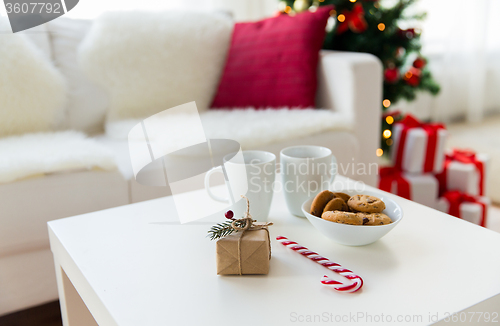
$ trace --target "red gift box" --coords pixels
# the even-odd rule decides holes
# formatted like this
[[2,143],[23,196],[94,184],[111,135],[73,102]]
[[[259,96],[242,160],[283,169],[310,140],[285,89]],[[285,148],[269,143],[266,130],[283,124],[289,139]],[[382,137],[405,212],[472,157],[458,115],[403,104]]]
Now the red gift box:
[[457,191],[448,191],[440,198],[437,204],[437,209],[444,212],[459,218],[463,219],[481,226],[485,227],[487,219],[487,211],[489,204],[489,200],[487,197],[473,196]]
[[379,170],[379,189],[386,191],[427,206],[434,208],[438,197],[438,190],[439,186],[436,177],[432,174],[414,174],[406,173],[397,169],[394,167],[384,167]]
[[392,154],[392,160],[396,168],[403,171],[413,173],[441,173],[443,166],[445,141],[447,132],[444,125],[435,123],[423,123],[419,121],[411,115],[407,115],[404,119],[394,124],[393,137],[394,142]]
[[379,189],[389,192],[392,192],[393,187],[393,183],[396,183],[397,187],[397,191],[395,194],[404,198],[411,200],[411,196],[410,185],[408,181],[403,177],[401,171],[393,167],[382,167],[379,171]]
[[446,155],[443,172],[436,175],[437,178],[440,184],[440,195],[444,194],[447,191],[456,190],[473,195],[486,196],[486,170],[489,157],[483,154],[476,155],[475,152],[468,150],[455,149],[447,154]]

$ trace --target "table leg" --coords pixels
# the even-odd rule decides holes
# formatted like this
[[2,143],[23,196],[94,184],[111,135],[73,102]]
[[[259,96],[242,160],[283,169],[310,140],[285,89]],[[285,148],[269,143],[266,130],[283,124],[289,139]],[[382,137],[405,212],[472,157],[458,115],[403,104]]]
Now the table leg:
[[56,261],[55,265],[61,312],[62,320],[64,326],[98,326],[95,320],[69,278],[61,266]]

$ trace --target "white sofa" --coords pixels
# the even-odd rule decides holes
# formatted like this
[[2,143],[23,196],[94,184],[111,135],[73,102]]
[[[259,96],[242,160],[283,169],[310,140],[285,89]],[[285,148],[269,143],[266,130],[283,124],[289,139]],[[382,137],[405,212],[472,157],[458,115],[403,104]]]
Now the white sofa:
[[[101,89],[86,79],[76,64],[77,47],[91,27],[92,22],[60,18],[37,28],[37,33],[25,33],[31,40],[54,61],[65,77],[69,86],[69,101],[65,111],[66,119],[57,129],[81,130],[94,138],[113,153],[118,169],[114,171],[105,171],[93,169],[82,169],[75,171],[61,171],[7,183],[0,184],[0,315],[54,300],[58,298],[52,257],[49,247],[46,222],[52,220],[160,197],[170,194],[168,188],[142,186],[135,181],[132,175],[126,141],[108,138],[103,130],[107,100]],[[368,54],[322,51],[318,72],[319,86],[317,94],[317,106],[336,112],[340,123],[328,130],[298,138],[291,136],[286,140],[261,145],[257,148],[279,154],[280,149],[291,145],[308,144],[325,146],[332,149],[340,164],[375,163],[379,139],[382,89],[382,66],[374,56]],[[376,178],[375,174],[355,176],[350,169],[339,172],[374,185]],[[30,152],[30,147],[21,149]]]

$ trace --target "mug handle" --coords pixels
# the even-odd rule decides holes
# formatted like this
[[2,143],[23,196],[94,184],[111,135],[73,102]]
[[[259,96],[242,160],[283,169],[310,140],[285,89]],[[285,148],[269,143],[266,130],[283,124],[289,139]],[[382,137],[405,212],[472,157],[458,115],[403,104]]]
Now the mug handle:
[[208,194],[212,199],[217,201],[230,203],[229,197],[223,197],[213,194],[210,188],[209,182],[210,178],[210,177],[213,173],[218,172],[223,173],[222,166],[218,166],[214,168],[213,168],[206,173],[204,182],[205,186],[205,188]]

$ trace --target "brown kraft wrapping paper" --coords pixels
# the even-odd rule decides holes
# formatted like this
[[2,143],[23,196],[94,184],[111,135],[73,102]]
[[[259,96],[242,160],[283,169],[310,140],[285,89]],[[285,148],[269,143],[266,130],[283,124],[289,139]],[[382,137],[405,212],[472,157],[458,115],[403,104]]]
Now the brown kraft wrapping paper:
[[[271,257],[269,231],[265,228],[255,230],[248,230],[244,232],[237,232],[218,240],[216,244],[217,270],[217,275],[232,275],[255,274],[268,274]],[[241,266],[239,261],[241,259]]]

